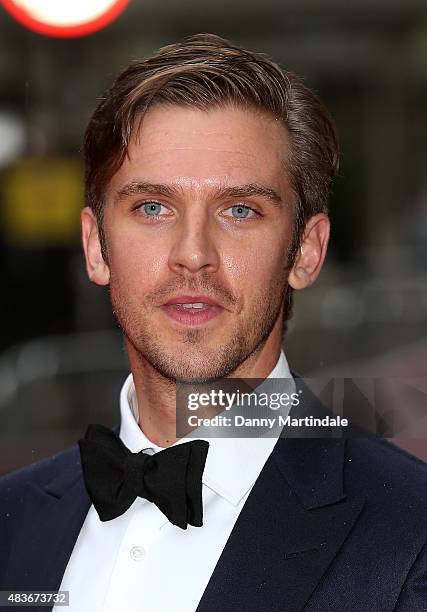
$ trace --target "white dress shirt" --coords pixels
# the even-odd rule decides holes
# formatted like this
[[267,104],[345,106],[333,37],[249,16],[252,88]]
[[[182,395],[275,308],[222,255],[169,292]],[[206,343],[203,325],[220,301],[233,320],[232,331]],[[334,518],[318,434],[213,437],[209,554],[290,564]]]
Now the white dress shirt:
[[[208,438],[209,448],[202,481],[203,527],[190,526],[185,530],[171,524],[162,512],[152,503],[138,497],[124,514],[110,521],[102,522],[92,504],[84,522],[64,574],[60,589],[69,591],[70,612],[193,612],[197,607],[214,569],[250,491],[278,439],[270,436],[259,438]],[[131,373],[123,385],[120,396],[121,427],[120,438],[133,453],[148,449],[150,453],[163,450],[148,439],[138,426],[139,417],[134,383]],[[282,350],[276,365],[267,378],[290,378],[293,383],[286,358]],[[184,438],[175,443],[179,444],[189,440]],[[58,612],[63,609],[55,607],[53,611]]]

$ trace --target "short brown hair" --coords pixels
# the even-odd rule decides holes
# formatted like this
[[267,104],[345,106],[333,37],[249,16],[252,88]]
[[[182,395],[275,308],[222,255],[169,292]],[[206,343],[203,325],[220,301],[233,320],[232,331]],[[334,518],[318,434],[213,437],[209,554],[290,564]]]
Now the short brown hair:
[[[300,77],[283,69],[266,55],[245,50],[214,34],[200,34],[187,37],[181,42],[163,47],[149,58],[133,61],[117,78],[111,87],[106,91],[88,124],[85,136],[85,190],[86,204],[92,208],[98,221],[103,252],[107,253],[103,228],[103,197],[106,186],[123,163],[135,124],[153,105],[168,104],[193,107],[204,110],[231,104],[258,109],[280,119],[288,131],[291,147],[287,168],[295,196],[295,218],[292,244],[289,249],[287,265],[293,262],[307,219],[320,212],[327,212],[330,189],[338,168],[338,147],[335,128],[327,110],[311,90],[306,87]],[[285,319],[289,318],[293,292],[289,290],[285,302]]]

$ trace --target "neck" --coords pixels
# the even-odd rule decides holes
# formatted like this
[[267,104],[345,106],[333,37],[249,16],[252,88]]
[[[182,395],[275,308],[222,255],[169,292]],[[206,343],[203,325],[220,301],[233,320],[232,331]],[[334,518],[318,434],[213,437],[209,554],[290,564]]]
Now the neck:
[[[135,387],[138,405],[139,417],[139,427],[150,441],[161,447],[168,447],[175,443],[178,439],[176,435],[176,383],[167,378],[157,371],[126,339],[127,350]],[[281,349],[281,343],[269,337],[264,345],[257,351],[253,353],[232,372],[225,377],[237,378],[267,378],[275,366],[279,358]]]

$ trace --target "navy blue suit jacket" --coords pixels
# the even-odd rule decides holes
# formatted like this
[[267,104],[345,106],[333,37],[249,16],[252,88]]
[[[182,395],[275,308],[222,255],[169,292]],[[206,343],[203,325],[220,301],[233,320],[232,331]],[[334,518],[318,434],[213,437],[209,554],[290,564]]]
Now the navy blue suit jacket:
[[[387,442],[374,439],[314,439],[280,438],[255,484],[238,519],[199,604],[196,612],[295,612],[303,610],[307,612],[416,612],[427,609],[427,574],[426,527],[427,465]],[[83,482],[78,445],[59,454],[0,478],[0,590],[57,590],[90,504]]]

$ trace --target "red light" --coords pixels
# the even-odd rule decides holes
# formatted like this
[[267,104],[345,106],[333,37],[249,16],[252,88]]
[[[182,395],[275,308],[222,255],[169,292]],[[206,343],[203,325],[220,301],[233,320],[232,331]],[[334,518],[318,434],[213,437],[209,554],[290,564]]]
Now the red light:
[[53,5],[52,0],[2,0],[2,4],[9,14],[13,16],[17,21],[29,29],[43,35],[53,37],[81,37],[95,32],[105,27],[119,17],[128,4],[130,0],[97,0],[93,2],[86,0],[75,0],[71,2],[63,2],[56,0]]

